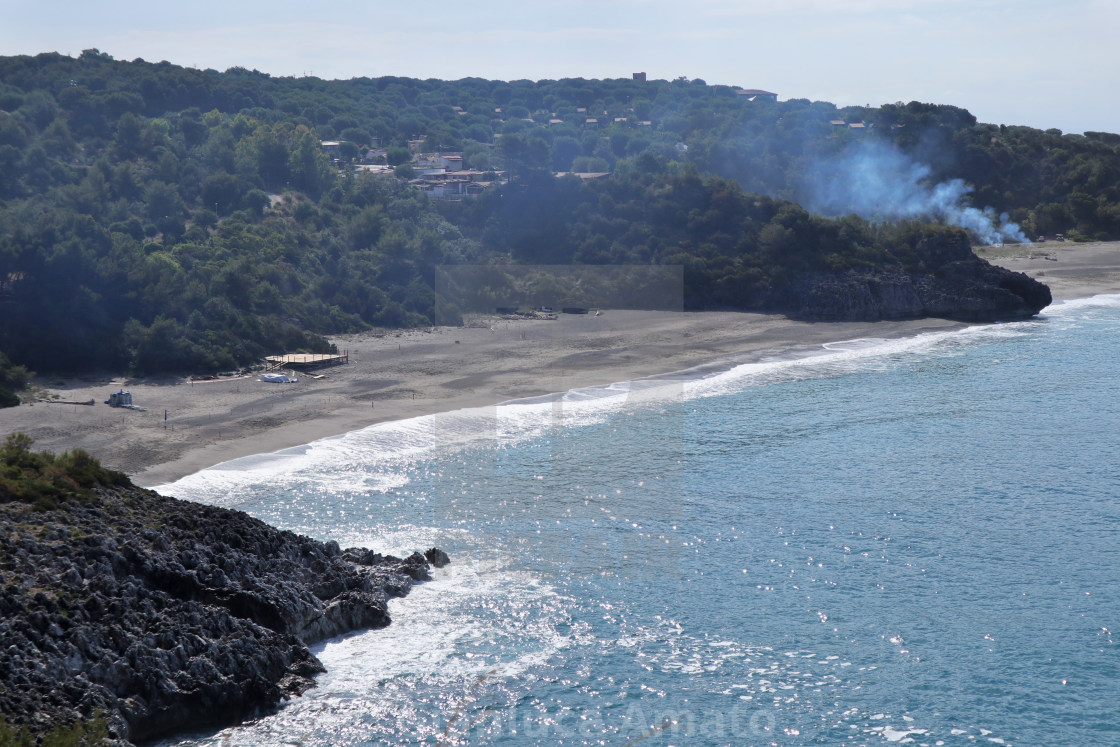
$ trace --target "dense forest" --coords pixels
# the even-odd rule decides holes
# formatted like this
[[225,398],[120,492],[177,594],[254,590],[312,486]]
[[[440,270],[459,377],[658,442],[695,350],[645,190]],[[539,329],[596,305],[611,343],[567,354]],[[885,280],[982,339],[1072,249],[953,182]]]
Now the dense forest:
[[[253,362],[268,352],[330,349],[324,335],[367,328],[427,325],[433,321],[435,270],[440,265],[521,263],[682,265],[686,308],[783,309],[783,295],[801,272],[844,274],[883,266],[913,273],[934,272],[918,248],[948,220],[984,241],[987,234],[955,216],[964,210],[1003,237],[1062,233],[1072,239],[1120,239],[1120,136],[983,124],[960,108],[917,103],[851,108],[797,98],[781,102],[698,80],[439,81],[388,77],[335,81],[283,78],[238,68],[220,72],[136,60],[128,63],[91,49],[74,58],[57,54],[0,58],[0,398],[32,370],[220,371]],[[417,154],[454,153],[489,186],[480,195],[452,201],[432,199],[410,182]],[[911,201],[895,206],[860,191],[844,174],[849,159],[884,155]],[[610,178],[589,180],[559,172],[608,173]],[[388,173],[361,170],[363,163],[396,166]]]

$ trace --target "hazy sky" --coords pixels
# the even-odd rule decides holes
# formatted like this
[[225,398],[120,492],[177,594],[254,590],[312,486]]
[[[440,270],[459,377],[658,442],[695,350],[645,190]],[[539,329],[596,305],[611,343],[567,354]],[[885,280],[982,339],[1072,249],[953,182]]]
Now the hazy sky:
[[343,0],[319,4],[281,0],[193,0],[171,3],[160,0],[0,0],[0,53],[7,55],[56,51],[75,56],[93,46],[121,60],[142,59],[222,70],[237,65],[276,75],[312,74],[324,78],[389,75],[449,79],[472,76],[495,79],[616,78],[645,70],[651,79],[686,77],[777,92],[780,99],[802,98],[860,105],[914,100],[967,107],[980,121],[1076,131],[1120,132],[1120,0],[569,0],[545,3],[528,0],[431,0],[409,3]]

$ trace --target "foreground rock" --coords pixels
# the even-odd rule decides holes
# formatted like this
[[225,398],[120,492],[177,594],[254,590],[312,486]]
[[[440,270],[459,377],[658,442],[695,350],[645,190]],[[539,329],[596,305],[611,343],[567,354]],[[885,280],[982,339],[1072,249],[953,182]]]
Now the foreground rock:
[[1005,321],[1028,318],[1035,315],[1052,302],[1050,288],[1027,275],[993,265],[975,256],[966,235],[962,233],[933,236],[917,246],[918,267],[872,268],[839,274],[803,273],[782,289],[774,302],[793,318],[821,321],[870,321],[936,317],[972,322]]
[[113,736],[128,741],[147,740],[179,730],[232,722],[314,686],[312,677],[325,670],[307,644],[353,631],[388,625],[387,598],[406,595],[415,581],[430,580],[429,568],[447,563],[447,555],[436,549],[402,559],[317,541],[273,528],[240,512],[179,501],[130,486],[91,489],[82,497],[46,507],[0,496],[0,712],[9,724],[28,724],[34,732],[105,713]]

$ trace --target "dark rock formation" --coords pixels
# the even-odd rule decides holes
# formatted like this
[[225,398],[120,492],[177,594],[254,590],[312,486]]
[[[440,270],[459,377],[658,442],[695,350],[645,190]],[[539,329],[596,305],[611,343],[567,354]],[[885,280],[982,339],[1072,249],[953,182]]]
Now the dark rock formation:
[[856,270],[841,274],[803,273],[778,290],[774,303],[792,317],[805,320],[828,321],[867,321],[929,317],[936,317],[974,322],[1015,320],[1032,317],[1052,302],[1049,287],[1026,275],[995,266],[975,256],[965,234],[941,235],[921,243],[917,249],[924,273],[903,268]]
[[448,555],[440,549],[433,547],[426,551],[424,555],[428,562],[436,568],[442,568],[451,562]]
[[[25,724],[35,731],[105,713],[116,738],[129,741],[146,740],[183,729],[231,722],[313,686],[312,677],[324,669],[306,645],[342,633],[388,625],[387,598],[407,594],[415,580],[430,580],[429,561],[420,552],[403,559],[321,542],[276,529],[242,513],[168,498],[150,491],[127,487],[95,490],[87,501],[69,500],[50,510],[37,510],[25,502],[0,499],[0,714],[11,724]],[[445,554],[433,548],[426,553],[437,567],[448,561]]]

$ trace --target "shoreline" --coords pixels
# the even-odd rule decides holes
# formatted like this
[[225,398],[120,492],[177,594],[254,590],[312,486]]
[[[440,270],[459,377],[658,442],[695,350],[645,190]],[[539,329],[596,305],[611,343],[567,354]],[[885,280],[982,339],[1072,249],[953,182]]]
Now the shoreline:
[[[34,439],[38,448],[56,452],[81,447],[113,469],[124,471],[141,487],[159,486],[232,459],[283,450],[384,422],[511,401],[706,367],[728,367],[851,339],[906,337],[970,325],[937,318],[880,322],[794,322],[783,316],[740,312],[662,312],[605,310],[601,316],[562,315],[556,320],[477,319],[471,325],[332,337],[340,352],[348,350],[350,363],[312,371],[319,379],[296,372],[296,384],[258,382],[256,375],[203,381],[166,378],[85,377],[78,379],[38,378],[35,383],[51,401],[0,410],[0,432],[22,431]],[[1120,291],[1120,243],[1065,244],[981,248],[977,253],[995,264],[1026,273],[1050,285],[1055,301]],[[130,391],[141,411],[107,407],[103,401],[120,388]],[[96,405],[65,404],[93,399]]]
[[1026,274],[1050,286],[1054,302],[1120,292],[1120,242],[1100,242],[1078,243],[1063,241],[993,247],[980,247],[975,250],[977,256],[1001,267]]
[[[416,583],[434,580],[430,570],[446,566],[451,559],[437,547],[397,557],[286,532],[238,511],[186,502],[119,483],[117,476],[100,472],[99,484],[77,497],[69,491],[18,493],[0,509],[5,575],[5,649],[0,654],[0,712],[35,735],[53,726],[102,722],[115,745],[147,744],[242,722],[316,686],[315,677],[327,670],[311,648],[325,641],[390,625],[389,600],[408,595]],[[21,463],[15,485],[32,483],[57,466],[31,458]]]

